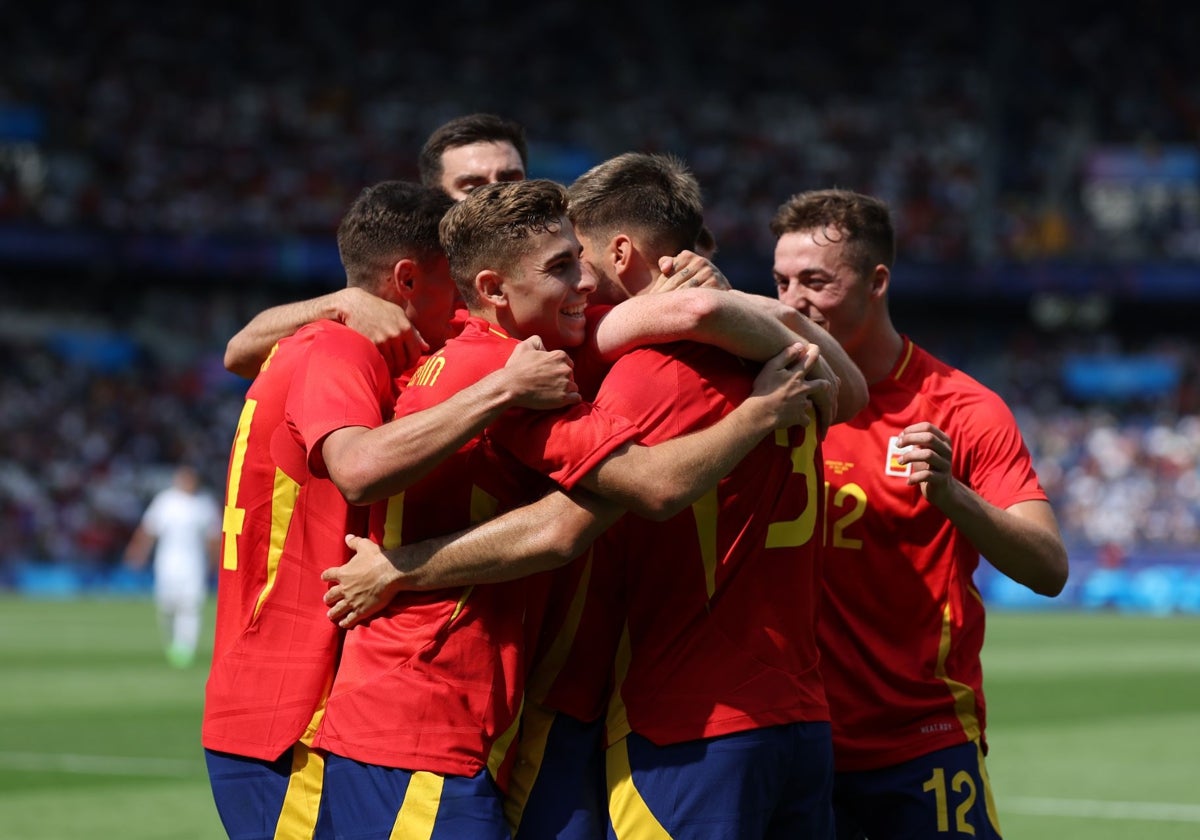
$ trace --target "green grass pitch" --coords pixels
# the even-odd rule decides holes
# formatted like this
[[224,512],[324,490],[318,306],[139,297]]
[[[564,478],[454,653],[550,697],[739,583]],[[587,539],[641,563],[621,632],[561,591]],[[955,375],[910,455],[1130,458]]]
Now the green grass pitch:
[[[1004,833],[1011,840],[1150,838],[1169,840],[1200,837],[1200,619],[1076,614],[991,614],[984,660],[990,719],[990,774]],[[144,600],[27,601],[0,597],[0,672],[5,690],[0,693],[0,838],[7,840],[62,840],[85,837],[133,840],[218,840],[224,836],[208,791],[198,733],[207,658],[186,671],[169,668],[160,648],[152,604]],[[204,647],[211,638],[211,610]]]

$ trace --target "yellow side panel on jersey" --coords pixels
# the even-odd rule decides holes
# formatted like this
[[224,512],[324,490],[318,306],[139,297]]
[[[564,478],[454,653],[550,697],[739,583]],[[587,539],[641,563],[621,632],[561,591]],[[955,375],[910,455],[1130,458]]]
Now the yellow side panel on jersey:
[[271,525],[267,563],[267,580],[257,600],[254,611],[255,620],[275,584],[279,565],[290,524],[294,513],[301,486],[277,468],[275,474],[271,511]]
[[956,714],[967,738],[974,741],[978,740],[981,736],[976,710],[976,701],[975,692],[967,685],[949,677],[945,669],[945,663],[950,651],[952,640],[952,614],[950,605],[946,604],[943,610],[943,622],[941,639],[939,645],[935,675],[947,685],[954,699]]
[[423,771],[413,772],[405,797],[390,835],[390,840],[428,840],[432,835],[440,802],[444,779],[437,774]]
[[521,725],[523,702],[522,709],[518,709],[517,714],[508,728],[498,736],[491,749],[487,761],[487,768],[493,779],[498,778],[500,769],[508,755]]
[[711,600],[716,588],[717,548],[717,524],[719,507],[717,489],[713,487],[692,505],[698,536],[698,543],[701,553],[705,577],[707,598]]
[[614,665],[614,686],[610,699],[606,720],[606,741],[610,744],[626,736],[632,731],[627,718],[627,710],[621,696],[624,680],[627,676],[631,658],[631,647],[628,624],[626,624],[618,644]]
[[637,789],[633,781],[626,740],[622,739],[606,750],[606,768],[610,816],[617,840],[671,840],[670,835],[653,814]]
[[527,681],[526,695],[536,702],[544,702],[547,692],[557,679],[575,641],[584,611],[593,565],[593,551],[589,548],[588,555],[562,625],[545,654],[537,664]]
[[402,533],[405,495],[403,491],[387,499],[383,540],[381,547],[385,550],[390,550],[399,547],[402,543]]
[[477,524],[492,518],[496,515],[499,505],[498,500],[474,484],[471,491],[470,506],[470,515],[472,524]]
[[274,836],[278,840],[291,840],[295,838],[311,838],[315,830],[323,789],[324,759],[322,754],[298,743],[293,749],[292,766],[287,789]]
[[329,673],[321,693],[321,699],[299,741],[307,746],[312,746],[324,715],[333,681],[333,673]]
[[222,554],[222,569],[236,571],[238,567],[238,551],[236,538],[241,534],[244,524],[246,509],[237,506],[238,498],[251,425],[257,404],[256,400],[248,399],[244,405],[239,419],[231,456],[225,506],[223,511],[222,530],[224,536]]

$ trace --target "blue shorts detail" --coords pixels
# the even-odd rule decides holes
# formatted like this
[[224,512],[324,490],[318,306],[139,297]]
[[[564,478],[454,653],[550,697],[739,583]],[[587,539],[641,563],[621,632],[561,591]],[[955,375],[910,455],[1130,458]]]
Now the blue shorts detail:
[[873,770],[836,773],[834,789],[834,805],[838,840],[935,840],[939,838],[972,838],[976,840],[1000,840],[1001,835],[981,749],[974,741],[934,752],[901,764]]
[[[277,838],[310,837],[314,840],[333,840],[335,835],[321,791],[322,786],[318,756],[302,745],[297,745],[272,762],[205,749],[206,764],[215,803],[224,828],[231,840],[273,840]],[[305,784],[295,785],[288,796],[294,773],[312,775]],[[317,758],[318,763],[315,767],[305,762],[310,757]]]
[[607,828],[607,801],[602,743],[603,718],[588,724],[566,714],[556,713],[527,704],[523,719],[522,741],[519,746],[511,797],[523,800],[515,836],[516,840],[604,840]]
[[509,840],[510,834],[504,816],[500,791],[485,768],[472,777],[446,776],[430,772],[405,770],[361,763],[341,756],[329,755],[326,764],[326,797],[338,840],[376,840],[392,836],[428,838],[432,840]]
[[833,840],[831,797],[833,774],[831,728],[827,722],[798,722],[661,747],[634,733],[608,748],[607,763],[612,840],[655,825],[673,840],[741,840],[751,838]]

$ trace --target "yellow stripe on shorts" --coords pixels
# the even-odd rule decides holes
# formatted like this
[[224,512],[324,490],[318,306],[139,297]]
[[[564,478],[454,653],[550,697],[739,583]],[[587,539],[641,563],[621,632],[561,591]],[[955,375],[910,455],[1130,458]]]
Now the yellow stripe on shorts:
[[390,840],[429,840],[433,832],[445,778],[437,774],[424,771],[417,771],[412,774],[404,799],[390,835]]
[[653,814],[634,784],[628,753],[627,739],[622,738],[606,750],[606,769],[610,819],[618,840],[671,840],[671,836]]
[[315,831],[323,789],[324,757],[320,752],[298,742],[293,748],[292,765],[288,783],[274,837],[278,840],[294,840],[298,838],[311,838]]

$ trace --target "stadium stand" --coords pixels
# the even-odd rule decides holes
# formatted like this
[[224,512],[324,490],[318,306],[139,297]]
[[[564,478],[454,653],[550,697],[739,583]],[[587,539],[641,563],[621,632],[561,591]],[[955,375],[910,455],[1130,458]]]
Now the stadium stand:
[[[601,18],[562,3],[538,8],[448,0],[420,12],[356,0],[335,4],[92,4],[69,1],[20,7],[0,2],[7,47],[0,55],[0,449],[0,586],[15,586],[40,569],[71,567],[86,581],[106,581],[145,501],[175,463],[192,460],[219,493],[243,384],[220,369],[224,342],[255,310],[341,283],[332,234],[337,219],[361,186],[385,178],[415,178],[416,153],[429,129],[455,114],[487,109],[521,121],[531,133],[530,175],[568,180],[599,159],[630,149],[677,152],[692,164],[705,190],[719,263],[740,287],[769,293],[770,214],[794,190],[836,185],[879,194],[894,206],[905,263],[896,269],[896,303],[918,340],[980,378],[1014,404],[1077,560],[1108,570],[1169,560],[1200,565],[1200,355],[1189,315],[1200,302],[1200,63],[1187,35],[1200,29],[1200,7],[1166,0],[1111,10],[1059,4],[923,4],[920,14],[879,2],[849,21],[842,9],[744,2],[707,17],[677,3],[641,4],[620,0]],[[635,35],[608,22],[627,12],[655,18]]]

